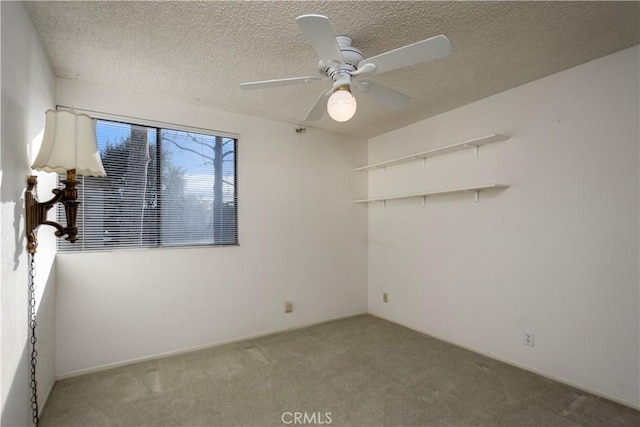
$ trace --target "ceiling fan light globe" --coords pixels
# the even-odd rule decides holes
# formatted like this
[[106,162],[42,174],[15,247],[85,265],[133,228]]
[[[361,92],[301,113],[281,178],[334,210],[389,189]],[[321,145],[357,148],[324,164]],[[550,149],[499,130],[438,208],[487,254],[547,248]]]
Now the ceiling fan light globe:
[[336,90],[329,98],[327,102],[327,112],[332,119],[339,122],[343,122],[347,121],[353,117],[357,108],[357,103],[355,98],[348,90]]

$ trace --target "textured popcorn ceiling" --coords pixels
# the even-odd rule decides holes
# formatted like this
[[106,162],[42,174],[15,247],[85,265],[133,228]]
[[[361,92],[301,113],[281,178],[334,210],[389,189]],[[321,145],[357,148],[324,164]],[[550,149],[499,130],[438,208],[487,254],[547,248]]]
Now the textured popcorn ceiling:
[[446,35],[452,43],[452,54],[447,58],[375,76],[375,80],[412,97],[408,107],[400,111],[391,112],[358,98],[358,110],[353,120],[339,124],[326,117],[304,125],[367,137],[375,136],[639,43],[640,2],[633,2],[337,2],[216,1],[212,2],[25,2],[25,6],[39,34],[57,76],[124,88],[137,92],[172,98],[189,103],[291,122],[298,124],[320,94],[331,87],[327,79],[307,85],[245,92],[238,87],[241,82],[314,75],[318,58],[295,22],[296,16],[315,12],[328,16],[336,35],[349,35],[358,49],[367,57],[440,34]]

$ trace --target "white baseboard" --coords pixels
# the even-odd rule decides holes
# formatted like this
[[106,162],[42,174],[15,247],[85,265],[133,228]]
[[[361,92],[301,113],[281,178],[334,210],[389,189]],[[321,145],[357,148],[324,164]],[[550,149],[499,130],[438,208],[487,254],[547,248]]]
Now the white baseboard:
[[[387,318],[379,313],[365,312],[351,314],[309,323],[292,327],[252,334],[208,344],[180,349],[107,364],[57,375],[56,379],[60,380],[86,374],[93,373],[141,362],[203,350],[241,341],[277,334],[282,332],[305,328],[337,320],[345,319],[364,314],[368,314],[407,328],[417,332],[482,355],[550,379],[637,410],[640,410],[640,404],[627,401],[590,388],[556,375],[527,366],[509,359],[498,356],[488,352],[435,335],[406,324]],[[48,391],[41,407],[42,409],[53,389],[53,384]]]
[[357,316],[369,313],[365,311],[356,313],[304,324],[275,330],[262,332],[202,345],[185,348],[126,360],[74,371],[58,374],[56,376],[56,380],[60,380],[97,372],[141,362],[188,353],[220,346],[241,341],[277,334],[283,332],[299,329]]
[[43,399],[40,400],[38,411],[38,417],[42,417],[41,416],[51,395],[55,385],[55,381],[54,380],[51,384],[51,385],[45,394]]
[[524,365],[519,363],[476,348],[447,339],[394,320],[388,318],[378,313],[369,312],[368,314],[407,328],[417,332],[439,340],[490,358],[533,373],[552,380],[561,383],[620,404],[636,410],[640,410],[640,404],[627,401],[590,388],[574,382],[562,377]]

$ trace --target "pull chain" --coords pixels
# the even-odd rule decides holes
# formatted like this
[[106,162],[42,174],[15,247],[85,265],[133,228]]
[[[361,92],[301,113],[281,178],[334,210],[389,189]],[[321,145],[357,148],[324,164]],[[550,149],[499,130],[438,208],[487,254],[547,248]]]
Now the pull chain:
[[36,343],[37,339],[35,334],[36,330],[36,300],[35,295],[36,287],[34,278],[36,274],[35,254],[31,253],[29,255],[29,276],[30,318],[29,325],[31,332],[30,340],[31,346],[31,380],[30,384],[32,392],[31,402],[32,416],[33,424],[37,427],[39,423],[39,414],[37,389],[36,370],[37,358]]

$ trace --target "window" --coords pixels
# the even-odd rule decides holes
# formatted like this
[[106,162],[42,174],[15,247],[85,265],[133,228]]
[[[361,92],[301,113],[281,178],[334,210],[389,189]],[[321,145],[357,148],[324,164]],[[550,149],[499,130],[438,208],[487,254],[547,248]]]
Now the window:
[[[236,167],[237,142],[234,138],[102,120],[98,120],[96,126],[97,139],[107,177],[79,177],[80,182],[78,199],[81,203],[78,214],[78,241],[72,244],[63,239],[59,240],[59,249],[63,251],[103,250],[204,245],[238,245],[237,216]],[[58,210],[58,217],[64,222],[64,208]]]

